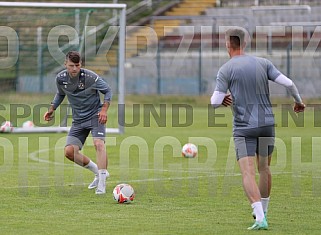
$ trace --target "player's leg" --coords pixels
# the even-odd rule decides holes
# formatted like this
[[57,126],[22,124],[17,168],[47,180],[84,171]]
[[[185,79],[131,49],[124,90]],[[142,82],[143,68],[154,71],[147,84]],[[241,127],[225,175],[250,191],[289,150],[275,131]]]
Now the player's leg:
[[96,190],[96,194],[104,194],[106,191],[106,178],[110,177],[109,176],[109,172],[107,170],[108,163],[108,159],[104,140],[94,138],[94,143],[96,151],[97,162],[98,168],[98,176],[99,180],[98,181],[98,185]]
[[256,158],[259,160],[257,160],[259,176],[259,187],[262,198],[268,198],[270,195],[272,183],[272,178],[270,169],[271,155],[267,156],[269,157],[265,157],[259,156]]
[[251,204],[251,206],[256,216],[256,220],[254,224],[250,227],[247,229],[252,230],[256,230],[267,229],[268,227],[266,219],[263,212],[263,209],[261,201],[261,197],[259,189],[255,178],[256,172],[255,161],[255,157],[253,156],[247,156],[239,159],[238,161],[242,176],[243,187],[246,195]]
[[251,203],[259,201],[261,196],[259,190],[258,186],[256,182],[256,167],[255,162],[257,139],[250,137],[245,137],[250,135],[253,130],[241,130],[234,132],[234,140],[236,152],[236,155],[241,172],[242,176],[243,187],[247,197]]
[[267,215],[268,207],[270,199],[270,195],[272,186],[272,177],[270,169],[271,160],[273,151],[274,149],[275,135],[274,130],[274,126],[271,126],[267,127],[261,127],[263,134],[266,137],[260,137],[258,141],[259,141],[257,156],[257,164],[259,175],[259,187],[261,195],[261,200],[265,216]]
[[241,171],[243,187],[246,195],[248,199],[251,204],[255,202],[260,201],[261,197],[259,189],[256,182],[256,172],[255,161],[255,157],[249,156],[239,158],[238,163]]
[[257,138],[252,137],[256,130],[248,129],[250,130],[238,130],[234,131],[234,140],[236,151],[237,158],[238,162],[241,172],[242,176],[242,180],[244,191],[250,203],[252,208],[256,215],[256,222],[250,227],[247,229],[254,230],[263,229],[267,229],[267,223],[264,216],[259,188],[256,181],[256,164],[255,166],[256,158],[255,158],[256,154]]
[[91,131],[96,152],[97,163],[98,167],[98,184],[96,190],[96,194],[104,194],[106,191],[106,180],[109,176],[109,172],[107,171],[108,161],[108,160],[105,143],[105,125],[98,122],[98,117],[93,117],[92,122],[92,127]]
[[[270,168],[271,156],[265,157],[259,156],[258,154],[257,159],[257,163],[259,175],[259,182],[258,184],[261,195],[261,199],[263,210],[265,217],[267,216],[268,206],[270,198],[270,195],[272,183],[272,178]],[[255,219],[255,214],[253,211],[253,216]]]
[[100,139],[95,139],[94,137],[94,144],[96,152],[97,162],[98,169],[107,169],[108,165],[108,161],[106,149],[104,140]]
[[84,167],[85,166],[89,164],[90,160],[89,158],[84,155],[80,153],[80,147],[77,145],[70,145],[72,144],[65,146],[64,152],[66,157],[67,158],[71,161],[72,161],[79,165]]
[[65,149],[65,156],[70,160],[87,169],[91,171],[95,174],[95,178],[92,183],[88,186],[89,189],[96,188],[98,184],[98,168],[96,164],[89,158],[81,153],[80,151],[90,131],[87,129],[82,128],[80,125],[72,125],[67,137],[67,141]]

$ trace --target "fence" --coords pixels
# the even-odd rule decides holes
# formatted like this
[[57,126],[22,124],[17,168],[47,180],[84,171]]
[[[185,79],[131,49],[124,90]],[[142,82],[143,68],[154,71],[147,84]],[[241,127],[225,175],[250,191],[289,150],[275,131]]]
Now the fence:
[[[189,48],[185,48],[187,53],[177,53],[178,46],[171,49],[159,47],[157,53],[153,54],[143,54],[135,58],[127,59],[126,78],[126,94],[171,94],[194,95],[207,95],[211,94],[215,85],[215,81],[218,70],[229,58],[224,46],[221,44],[220,48],[213,48],[209,45],[202,47],[200,43],[199,46],[194,45]],[[320,48],[317,50],[312,49],[313,47],[310,41],[311,48],[305,48],[291,47],[291,42],[287,47],[275,49],[269,54],[266,48],[257,49],[254,45],[247,53],[264,57],[272,61],[281,72],[295,81],[304,97],[319,97],[321,93],[321,70],[320,61],[321,57]],[[280,96],[287,96],[286,90],[278,87],[274,87],[271,93]]]
[[[0,84],[5,85],[6,90],[15,90],[27,92],[47,92],[52,90],[54,74],[63,68],[64,54],[70,50],[78,50],[84,53],[85,47],[89,55],[86,55],[86,61],[95,55],[105,38],[110,36],[108,32],[115,33],[108,29],[117,23],[119,18],[115,10],[81,9],[74,8],[66,9],[56,8],[44,9],[28,8],[0,7],[0,22],[2,26],[1,30],[0,45],[0,57],[6,59],[12,58],[8,67],[5,63],[1,63]],[[142,12],[150,11],[152,7],[158,7],[159,1],[146,0],[127,1],[129,8],[127,12],[128,22],[129,22]],[[117,83],[113,83],[113,87],[117,90]],[[85,45],[85,38],[91,41]],[[118,35],[114,42],[118,44]],[[90,29],[86,33],[86,25]],[[115,68],[113,73],[118,75]],[[8,84],[11,85],[8,89]]]
[[[183,25],[190,21],[190,26],[177,26],[174,31],[164,29],[165,31],[172,32],[143,51],[137,57],[127,59],[126,80],[126,92],[137,94],[180,94],[197,95],[210,94],[215,84],[215,77],[220,66],[229,59],[225,49],[224,32],[229,22],[247,29],[252,29],[250,22],[254,21],[250,14],[237,15],[233,14],[228,15],[213,14],[202,16],[177,16],[173,17],[165,16],[151,17],[151,27],[156,20],[181,20]],[[320,44],[321,28],[317,27],[317,22],[296,22],[293,26],[286,22],[279,22],[279,26],[269,22],[264,26],[258,26],[255,31],[251,32],[252,38],[250,49],[251,53],[270,59],[283,73],[296,81],[301,91],[307,96],[319,96],[321,71],[319,63],[321,45]],[[274,88],[275,93],[282,96],[287,94],[284,89]],[[294,8],[301,11],[312,10],[304,6]],[[294,9],[280,6],[281,11]],[[150,39],[146,41],[154,41]]]
[[[137,49],[137,56],[128,57],[125,66],[125,89],[127,94],[178,94],[199,95],[210,94],[215,84],[215,76],[220,66],[228,60],[228,56],[225,50],[225,43],[222,34],[224,26],[237,25],[248,29],[252,36],[251,53],[268,58],[284,73],[297,82],[300,90],[308,96],[319,96],[320,92],[320,36],[320,7],[297,6],[291,14],[278,13],[264,8],[217,8],[207,9],[204,16],[178,16],[172,17],[156,16],[152,17],[150,22],[151,28],[155,20],[177,19],[182,23],[173,32],[142,49]],[[61,68],[61,61],[53,60],[48,50],[48,45],[36,43],[47,38],[53,26],[50,19],[57,20],[54,25],[63,24],[76,29],[80,36],[77,40],[82,38],[84,26],[94,24],[99,25],[96,29],[101,28],[101,34],[95,32],[97,41],[102,40],[102,36],[113,36],[114,32],[107,33],[110,27],[114,24],[112,20],[115,15],[112,11],[108,12],[110,20],[100,20],[98,12],[80,11],[64,11],[60,10],[55,12],[45,12],[45,17],[40,17],[39,13],[29,11],[28,16],[19,14],[15,21],[10,18],[3,12],[1,20],[11,27],[19,26],[18,35],[21,42],[19,46],[19,57],[15,66],[7,69],[2,69],[0,76],[21,78],[17,88],[21,91],[32,92],[55,92],[53,78],[46,75],[55,68]],[[103,75],[112,86],[117,91],[117,72],[111,69]],[[140,1],[138,5],[133,6],[136,10],[130,10],[126,13],[135,18],[133,11],[141,12],[150,8],[150,1]],[[63,45],[70,44],[78,49],[80,45],[71,43],[66,35],[55,42],[59,44],[61,50],[65,50]],[[287,19],[297,18],[301,21],[281,21],[285,14]],[[286,91],[272,89],[279,95],[285,95]],[[2,37],[0,37],[0,46],[6,49],[6,42],[1,43]],[[262,27],[261,36],[257,30],[256,25]],[[39,83],[39,77],[44,76],[44,84]],[[306,21],[302,20],[309,11],[310,13]],[[95,53],[98,47],[90,49]],[[158,2],[152,1],[152,7]],[[109,48],[111,44],[102,46]],[[96,18],[99,23],[92,21]],[[34,24],[34,28],[27,27]],[[39,26],[43,26],[40,33]],[[150,53],[149,48],[153,48]],[[97,72],[101,68],[97,67]]]

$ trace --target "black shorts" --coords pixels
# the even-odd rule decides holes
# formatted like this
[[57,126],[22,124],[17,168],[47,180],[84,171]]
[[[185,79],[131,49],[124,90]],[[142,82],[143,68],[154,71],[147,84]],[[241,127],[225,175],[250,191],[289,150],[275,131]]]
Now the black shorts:
[[101,139],[105,141],[105,135],[106,137],[105,128],[105,124],[102,124],[98,122],[98,115],[95,115],[92,119],[85,122],[79,123],[75,123],[73,122],[70,130],[67,137],[66,146],[69,145],[77,145],[81,149],[85,142],[90,132],[91,132],[93,138],[96,139]]
[[271,155],[274,149],[275,135],[275,130],[274,126],[265,126],[263,127],[254,128],[248,129],[237,129],[233,131],[233,135],[234,139],[236,155],[237,160],[243,157],[250,156],[254,156],[259,155],[265,157]]

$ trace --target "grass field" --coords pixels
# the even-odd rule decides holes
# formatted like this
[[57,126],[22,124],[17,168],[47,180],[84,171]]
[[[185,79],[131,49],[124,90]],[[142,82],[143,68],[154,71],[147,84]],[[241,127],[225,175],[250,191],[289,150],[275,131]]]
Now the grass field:
[[[106,142],[109,156],[109,171],[111,176],[108,182],[106,196],[98,196],[86,188],[94,177],[90,172],[74,165],[63,158],[63,151],[66,133],[48,134],[0,134],[0,234],[174,234],[243,234],[256,233],[245,229],[253,223],[250,205],[244,195],[231,137],[231,110],[226,108],[218,109],[215,114],[207,108],[208,97],[147,97],[131,96],[126,98],[126,126],[124,135],[109,135]],[[321,174],[321,159],[320,116],[317,108],[309,107],[305,113],[298,117],[290,115],[284,108],[291,101],[274,100],[277,128],[276,148],[272,162],[273,185],[268,217],[269,231],[257,231],[261,234],[320,234]],[[6,119],[10,118],[10,110],[18,106],[17,112],[21,118],[15,118],[17,125],[21,125],[23,121],[42,117],[44,109],[38,112],[33,108],[38,103],[49,104],[53,95],[6,94],[0,96],[0,116]],[[120,182],[130,183],[137,193],[134,202],[126,205],[118,204],[112,199],[112,190]],[[199,155],[193,159],[182,158],[180,152],[182,145],[187,142],[192,142],[199,146]],[[117,108],[114,104],[109,111],[109,127],[117,127]],[[90,137],[82,152],[94,159],[95,153]],[[24,115],[22,105],[31,104],[30,115]],[[310,104],[317,104],[321,101],[315,100]]]

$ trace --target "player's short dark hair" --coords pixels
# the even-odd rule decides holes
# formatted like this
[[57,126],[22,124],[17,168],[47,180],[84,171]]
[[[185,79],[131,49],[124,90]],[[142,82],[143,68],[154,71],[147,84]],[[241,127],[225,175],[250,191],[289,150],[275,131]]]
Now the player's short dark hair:
[[245,32],[242,28],[236,27],[237,28],[232,28],[227,30],[225,34],[225,39],[230,42],[230,44],[231,48],[236,49],[241,49],[239,48],[243,47],[245,38]]
[[81,61],[81,57],[79,52],[75,51],[69,51],[66,55],[66,61],[69,60],[74,63],[80,63]]

